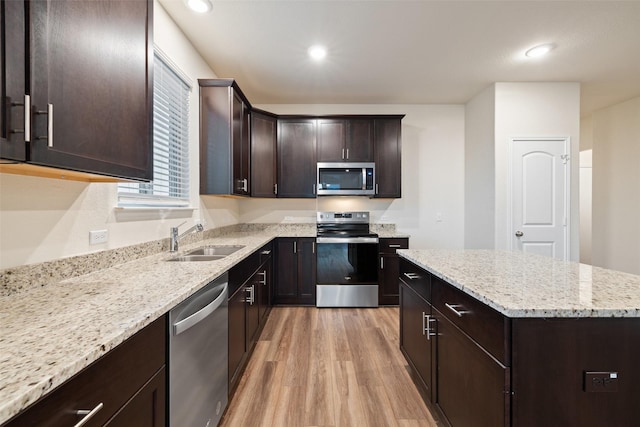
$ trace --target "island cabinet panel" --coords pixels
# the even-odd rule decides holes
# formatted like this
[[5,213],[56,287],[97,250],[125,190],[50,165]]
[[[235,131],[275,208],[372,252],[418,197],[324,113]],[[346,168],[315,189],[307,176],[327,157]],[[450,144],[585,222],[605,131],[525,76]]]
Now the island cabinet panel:
[[433,387],[436,375],[432,375],[435,358],[435,329],[431,333],[432,319],[432,306],[403,281],[400,281],[399,291],[400,305],[400,323],[401,327],[400,342],[400,348],[417,375],[418,380],[424,389],[425,394],[429,400],[433,400]]
[[437,337],[436,353],[437,363],[437,383],[435,393],[435,401],[444,416],[452,426],[496,427],[510,425],[509,408],[509,394],[510,370],[494,358],[439,311],[435,310]]
[[254,110],[251,113],[251,197],[275,198],[277,194],[277,119],[271,115],[258,112]]
[[455,325],[468,335],[500,362],[506,365],[510,365],[510,319],[476,299],[448,284],[439,278],[434,276],[432,280],[433,306]]
[[316,119],[278,119],[278,125],[277,151],[278,157],[278,197],[285,198],[316,198]]
[[[98,410],[86,425],[91,426],[102,426],[111,421],[111,425],[125,425],[164,426],[166,398],[165,385],[167,380],[165,370],[167,329],[167,318],[163,316],[109,352],[65,383],[7,423],[2,427],[45,426],[49,427],[62,426],[72,426],[82,420],[83,415],[76,415],[78,410],[90,410],[103,403],[102,409]],[[125,415],[135,413],[135,424]],[[127,420],[120,424],[117,420]]]
[[[513,427],[552,425],[572,427],[605,426],[629,427],[638,425],[640,418],[640,372],[638,356],[640,352],[640,318],[559,318],[533,319],[513,319]],[[600,372],[594,379],[587,376],[586,372]]]
[[150,61],[153,57],[152,32],[153,1],[124,2],[112,0],[90,1],[29,1],[30,19],[29,25],[31,118],[31,141],[28,146],[27,161],[34,164],[142,180],[152,180],[152,131],[153,67]]

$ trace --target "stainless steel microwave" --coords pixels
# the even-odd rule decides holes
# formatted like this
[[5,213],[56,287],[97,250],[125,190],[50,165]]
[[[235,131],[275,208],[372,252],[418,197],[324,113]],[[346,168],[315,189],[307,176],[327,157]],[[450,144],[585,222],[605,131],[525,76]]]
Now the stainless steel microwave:
[[321,162],[317,164],[317,194],[321,196],[324,195],[340,195],[344,196],[351,195],[358,196],[375,194],[375,163],[365,162],[340,163],[328,162]]

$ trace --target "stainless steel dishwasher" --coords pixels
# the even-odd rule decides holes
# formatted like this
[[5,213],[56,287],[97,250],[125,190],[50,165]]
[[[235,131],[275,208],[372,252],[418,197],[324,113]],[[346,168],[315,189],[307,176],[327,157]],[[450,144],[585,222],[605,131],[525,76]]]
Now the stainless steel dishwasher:
[[169,334],[169,416],[171,427],[216,427],[223,414],[228,402],[228,272],[210,283],[170,311]]

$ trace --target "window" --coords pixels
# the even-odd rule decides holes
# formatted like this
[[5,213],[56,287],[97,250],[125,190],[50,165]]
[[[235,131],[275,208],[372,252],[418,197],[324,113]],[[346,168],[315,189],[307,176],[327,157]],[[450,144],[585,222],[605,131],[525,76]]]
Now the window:
[[120,207],[189,207],[189,158],[188,141],[190,84],[170,65],[170,61],[156,50],[154,58],[153,129],[153,181],[149,183],[122,183],[118,185],[118,199]]

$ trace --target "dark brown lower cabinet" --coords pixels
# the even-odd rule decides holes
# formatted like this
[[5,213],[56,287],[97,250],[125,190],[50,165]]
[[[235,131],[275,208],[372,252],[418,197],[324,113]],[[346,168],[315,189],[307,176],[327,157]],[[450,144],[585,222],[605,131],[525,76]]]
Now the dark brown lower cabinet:
[[433,389],[432,366],[435,361],[433,356],[435,348],[435,338],[427,327],[431,319],[432,309],[430,304],[407,285],[400,281],[400,323],[401,327],[400,342],[400,348],[412,367],[416,371],[418,379],[423,387],[427,397],[431,400]]
[[228,363],[229,389],[231,393],[232,385],[236,385],[240,377],[241,369],[246,351],[245,324],[245,306],[247,297],[244,288],[240,288],[228,299],[228,323],[229,327],[228,336]]
[[103,406],[84,426],[102,426],[108,424],[112,426],[165,426],[166,390],[166,348],[167,326],[166,315],[146,327],[89,366],[7,423],[4,427],[38,426],[55,427],[66,427],[76,425],[84,417],[76,415],[77,410],[92,410],[102,402]]
[[[640,318],[552,318],[548,319],[513,319],[513,398],[513,427],[552,425],[573,427],[592,426],[605,426],[628,427],[640,425]],[[591,377],[588,372],[596,372]]]
[[270,284],[272,243],[269,243],[229,270],[229,286],[232,292],[228,302],[228,320],[229,324],[228,345],[228,361],[229,391],[230,395],[234,392],[239,380],[266,320],[271,306]]
[[510,425],[508,397],[510,370],[501,364],[438,311],[434,309],[435,325],[437,333],[436,356],[438,361],[436,374],[438,379],[435,391],[435,402],[451,425],[458,426],[496,427]]
[[399,291],[398,285],[399,267],[399,258],[396,252],[397,249],[408,249],[408,238],[379,238],[379,262],[378,269],[379,295],[378,297],[380,305],[398,305]]
[[276,280],[274,286],[274,304],[314,305],[316,294],[316,265],[315,238],[278,238],[276,242]]
[[136,394],[115,416],[108,421],[105,427],[166,427],[166,369],[163,367]]

